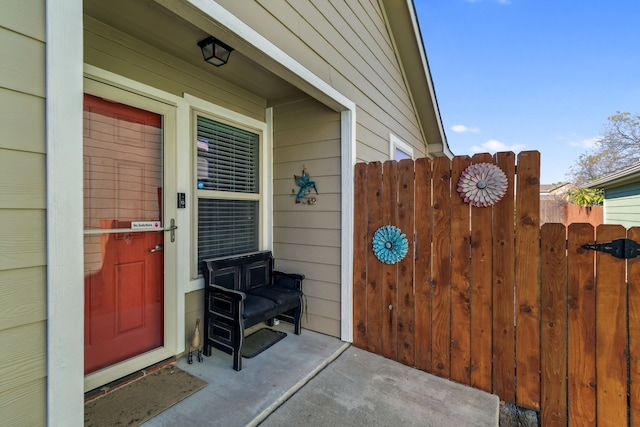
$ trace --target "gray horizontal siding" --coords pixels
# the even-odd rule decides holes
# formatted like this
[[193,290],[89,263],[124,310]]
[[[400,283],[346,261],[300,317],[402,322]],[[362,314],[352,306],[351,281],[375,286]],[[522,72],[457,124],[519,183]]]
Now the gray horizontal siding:
[[4,426],[46,425],[46,266],[45,121],[45,1],[8,0],[0,2],[0,118],[0,237],[0,353],[0,423]]
[[610,224],[619,224],[628,228],[634,226],[640,226],[640,182],[625,185],[615,188],[605,190],[605,223]]
[[392,133],[414,147],[416,157],[426,155],[425,143],[400,64],[395,52],[392,37],[384,21],[384,14],[377,1],[369,0],[330,1],[326,0],[299,1],[293,0],[262,0],[238,2],[234,0],[219,0],[223,6],[295,59],[357,104],[358,108],[357,116],[356,155],[359,161],[385,160],[389,158],[389,134]]

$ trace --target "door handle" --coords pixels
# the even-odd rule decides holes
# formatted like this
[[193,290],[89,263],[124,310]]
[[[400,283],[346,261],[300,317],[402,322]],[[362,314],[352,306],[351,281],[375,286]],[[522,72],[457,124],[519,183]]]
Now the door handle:
[[149,250],[150,253],[153,253],[163,251],[163,249],[164,249],[162,245],[157,244],[154,248],[150,249]]
[[170,225],[169,227],[164,229],[164,231],[170,231],[170,240],[171,242],[175,242],[175,230],[178,228],[176,224],[175,223],[175,219],[172,218],[170,221]]

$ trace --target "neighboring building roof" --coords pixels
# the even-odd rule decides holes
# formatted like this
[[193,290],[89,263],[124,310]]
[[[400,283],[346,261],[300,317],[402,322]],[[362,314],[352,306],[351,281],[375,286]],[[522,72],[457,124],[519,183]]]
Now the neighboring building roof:
[[575,187],[572,183],[568,182],[559,182],[561,183],[547,184],[540,184],[540,195],[541,199],[549,198],[555,196],[559,196],[564,197],[565,193]]
[[448,145],[441,118],[434,88],[414,5],[413,0],[404,0],[407,7],[399,7],[398,0],[382,0],[390,27],[396,43],[396,47],[404,70],[419,119],[424,125],[423,131],[427,140],[429,154],[436,156],[446,156],[451,159],[454,155]]
[[585,187],[589,188],[604,188],[602,189],[612,188],[631,183],[640,181],[640,163],[624,168],[623,168],[596,180],[588,183]]

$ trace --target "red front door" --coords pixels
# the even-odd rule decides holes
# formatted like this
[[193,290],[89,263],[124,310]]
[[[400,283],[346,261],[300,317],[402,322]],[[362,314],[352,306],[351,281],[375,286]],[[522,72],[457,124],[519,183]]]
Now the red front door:
[[163,302],[164,298],[163,255],[164,234],[162,230],[163,146],[162,117],[154,113],[85,94],[84,105],[84,188],[85,325],[85,375],[157,348],[163,346]]

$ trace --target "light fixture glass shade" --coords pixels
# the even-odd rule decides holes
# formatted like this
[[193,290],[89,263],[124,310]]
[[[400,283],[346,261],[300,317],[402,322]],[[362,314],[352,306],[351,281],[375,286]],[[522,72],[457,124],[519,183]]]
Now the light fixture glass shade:
[[233,49],[232,48],[213,37],[209,37],[197,43],[201,50],[205,61],[215,66],[220,66],[226,64]]

